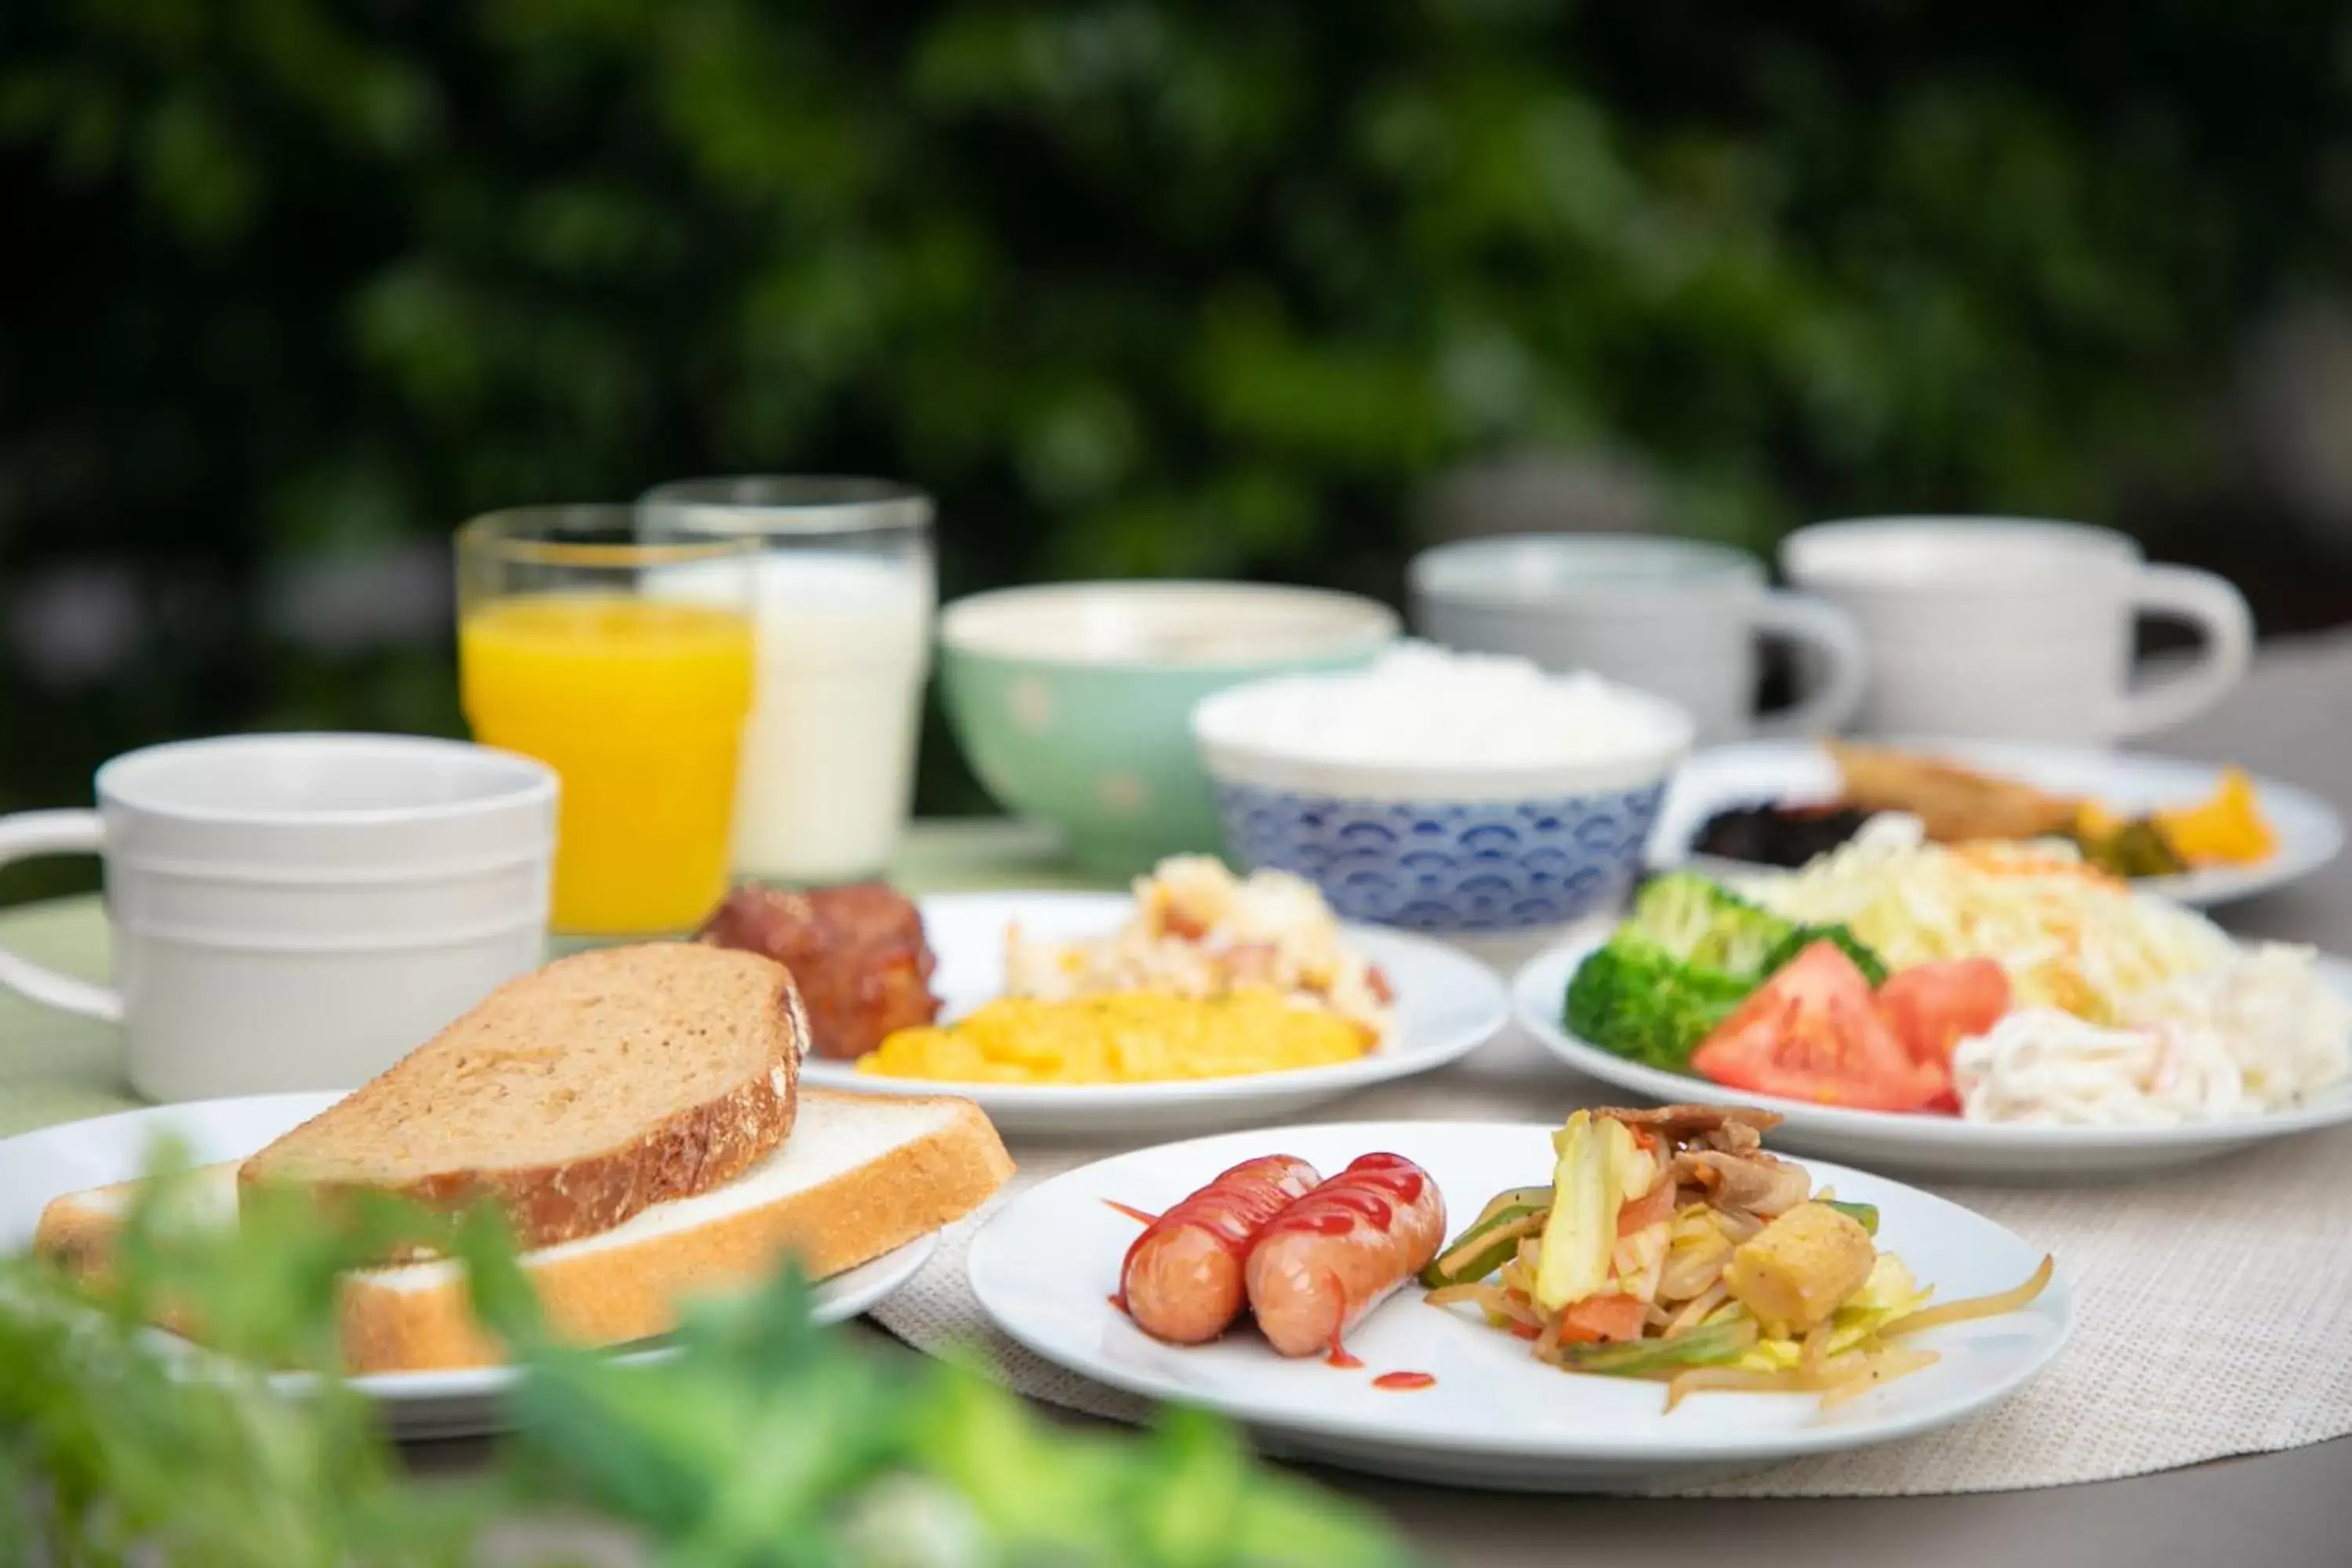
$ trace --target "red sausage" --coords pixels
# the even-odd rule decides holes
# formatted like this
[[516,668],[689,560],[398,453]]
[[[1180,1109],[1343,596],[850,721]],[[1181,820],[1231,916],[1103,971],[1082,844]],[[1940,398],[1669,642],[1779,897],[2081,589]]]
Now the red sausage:
[[1341,1338],[1374,1307],[1433,1258],[1444,1239],[1444,1205],[1435,1184],[1416,1163],[1391,1152],[1360,1156],[1340,1174],[1318,1185],[1266,1223],[1247,1259],[1245,1280],[1249,1302],[1261,1330],[1276,1350],[1287,1357],[1329,1350],[1335,1361],[1346,1362]]
[[1249,1160],[1229,1169],[1158,1217],[1132,1245],[1122,1264],[1120,1301],[1139,1328],[1157,1337],[1176,1343],[1200,1343],[1218,1337],[1237,1319],[1244,1304],[1244,1264],[1265,1223],[1319,1182],[1319,1174],[1307,1163],[1286,1154]]

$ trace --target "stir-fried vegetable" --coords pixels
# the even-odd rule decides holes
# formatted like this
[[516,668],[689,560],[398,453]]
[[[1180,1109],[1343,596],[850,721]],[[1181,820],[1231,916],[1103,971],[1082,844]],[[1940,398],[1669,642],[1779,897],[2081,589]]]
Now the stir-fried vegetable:
[[1675,1338],[1644,1339],[1624,1343],[1564,1346],[1561,1362],[1572,1370],[1616,1375],[1643,1375],[1666,1369],[1729,1363],[1738,1359],[1758,1338],[1758,1327],[1750,1319],[1727,1318]]
[[1601,1291],[1609,1281],[1621,1208],[1629,1199],[1645,1194],[1655,1179],[1656,1166],[1637,1146],[1631,1129],[1614,1119],[1596,1119],[1581,1110],[1572,1114],[1554,1141],[1558,1157],[1551,1204],[1542,1232],[1535,1296],[1539,1306],[1553,1311]]
[[[1755,1133],[1777,1120],[1762,1113],[1678,1106],[1658,1113],[1575,1111],[1553,1139],[1557,1161],[1552,1187],[1511,1189],[1497,1195],[1423,1275],[1432,1306],[1475,1306],[1489,1325],[1531,1341],[1534,1357],[1566,1371],[1666,1382],[1668,1410],[1693,1393],[1710,1390],[1819,1394],[1825,1406],[1852,1399],[1936,1361],[1936,1352],[1898,1342],[1926,1331],[2026,1308],[2049,1284],[2051,1260],[2012,1291],[1936,1306],[1898,1257],[1877,1249],[1878,1208],[1840,1200],[1825,1189],[1801,1202],[1810,1182],[1730,1183],[1727,1168],[1750,1162],[1779,1179],[1799,1170],[1757,1149]],[[1786,1212],[1757,1214],[1727,1202],[1727,1190],[1779,1194]]]
[[1870,1237],[1876,1237],[1880,1220],[1880,1212],[1874,1205],[1844,1202],[1831,1198],[1817,1197],[1815,1201],[1855,1221]]
[[1822,1205],[1807,1202],[1780,1216],[1735,1252],[1722,1275],[1728,1292],[1775,1337],[1805,1333],[1830,1318],[1868,1279],[1876,1257],[1871,1236],[1853,1219]]
[[2047,1286],[2054,1271],[2054,1259],[2047,1255],[2032,1276],[2025,1282],[2012,1290],[1979,1298],[1950,1302],[1898,1318],[1881,1331],[1882,1337],[1891,1338],[2017,1310],[2031,1303]]
[[1424,1286],[1432,1289],[1484,1279],[1516,1255],[1520,1239],[1538,1232],[1551,1204],[1552,1188],[1546,1186],[1508,1189],[1489,1203],[1477,1220],[1425,1267],[1418,1278]]

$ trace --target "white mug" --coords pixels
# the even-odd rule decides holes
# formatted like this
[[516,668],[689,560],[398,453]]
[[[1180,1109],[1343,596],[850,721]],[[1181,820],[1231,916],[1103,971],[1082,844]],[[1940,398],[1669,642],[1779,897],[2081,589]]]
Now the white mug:
[[230,737],[165,744],[123,754],[100,767],[94,784],[100,809],[31,812],[0,819],[0,863],[47,854],[95,853],[103,858],[115,984],[95,985],[0,951],[0,984],[38,1003],[123,1026],[126,1074],[134,1090],[153,1100],[354,1088],[391,1064],[505,981],[543,960],[558,791],[554,773],[536,761],[462,742],[387,735],[284,734]]
[[[1921,517],[1844,521],[1801,528],[1783,541],[1780,560],[1790,581],[1846,609],[1869,646],[1868,689],[1856,720],[1864,731],[2100,744],[2177,723],[2214,704],[2242,679],[2251,658],[2253,628],[2244,598],[2225,580],[2207,572],[2146,563],[2137,542],[2111,529],[2041,520]],[[2183,620],[2200,628],[2205,647],[2187,668],[2136,685],[2132,679],[2135,620],[2141,616]]]
[[[1642,535],[1532,534],[1466,541],[1425,550],[1407,568],[1412,620],[1419,635],[1456,648],[1526,658],[1552,671],[1587,670],[1667,699],[1692,714],[1701,741],[1722,741],[1750,733],[1806,734],[1836,730],[1850,717],[1862,697],[1864,653],[1860,636],[1842,613],[1819,601],[1769,588],[1763,563],[1741,549],[1697,541]],[[1809,690],[1789,709],[1757,715],[1759,638],[1780,638],[1797,646]]]

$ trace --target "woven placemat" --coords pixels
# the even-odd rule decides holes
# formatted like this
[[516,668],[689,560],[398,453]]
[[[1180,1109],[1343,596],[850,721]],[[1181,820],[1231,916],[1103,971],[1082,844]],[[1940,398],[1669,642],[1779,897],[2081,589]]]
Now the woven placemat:
[[[2305,1136],[2156,1178],[2114,1184],[2029,1188],[1924,1183],[2057,1255],[2074,1288],[2077,1316],[2073,1340],[2051,1369],[2011,1400],[1960,1426],[1883,1447],[1807,1458],[1696,1490],[1692,1495],[1768,1497],[1888,1496],[2010,1490],[2099,1481],[2323,1441],[2352,1429],[2352,1130]],[[926,1352],[958,1352],[1023,1394],[1123,1422],[1145,1419],[1149,1404],[1043,1361],[992,1329],[965,1280],[967,1244],[994,1205],[949,1231],[931,1263],[873,1314],[891,1332]],[[1533,1049],[1507,1037],[1447,1073],[1370,1091],[1308,1114],[1310,1120],[1531,1121],[1607,1100],[1599,1087],[1549,1073],[1498,1073],[1487,1065]],[[1120,1149],[1015,1143],[1022,1171],[997,1204],[1043,1179]]]

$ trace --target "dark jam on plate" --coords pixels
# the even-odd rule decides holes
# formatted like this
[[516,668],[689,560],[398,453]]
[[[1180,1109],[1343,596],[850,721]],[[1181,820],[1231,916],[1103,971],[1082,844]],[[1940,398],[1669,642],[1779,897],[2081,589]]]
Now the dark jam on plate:
[[1795,805],[1766,804],[1727,808],[1709,816],[1691,847],[1694,853],[1756,864],[1794,868],[1850,841],[1867,819],[1868,813],[1835,804]]

